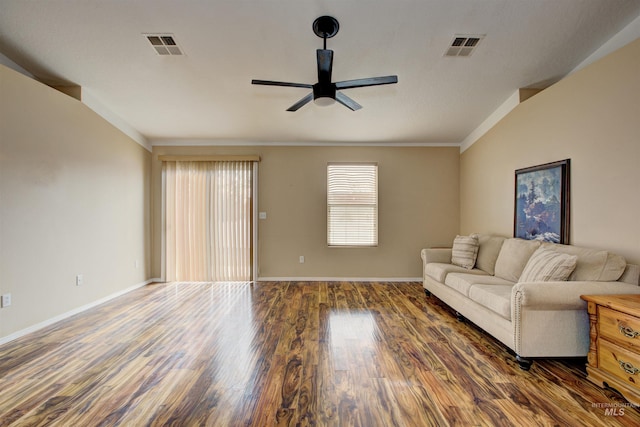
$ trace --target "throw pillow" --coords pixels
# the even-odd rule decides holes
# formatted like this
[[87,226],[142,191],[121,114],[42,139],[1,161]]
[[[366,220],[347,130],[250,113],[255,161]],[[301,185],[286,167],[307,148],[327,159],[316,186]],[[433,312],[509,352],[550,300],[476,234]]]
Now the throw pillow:
[[541,247],[531,256],[524,269],[519,280],[521,282],[527,282],[566,281],[576,267],[577,260],[577,256],[557,252],[552,249],[545,247]]
[[452,250],[452,258],[451,263],[467,269],[472,269],[475,265],[479,244],[478,239],[476,235],[468,236],[458,236],[454,240]]

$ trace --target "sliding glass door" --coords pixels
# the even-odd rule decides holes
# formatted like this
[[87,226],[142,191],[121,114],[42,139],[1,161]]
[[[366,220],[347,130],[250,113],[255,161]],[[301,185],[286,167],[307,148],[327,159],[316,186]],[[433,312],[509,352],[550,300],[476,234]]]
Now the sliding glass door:
[[249,161],[165,161],[163,165],[165,233],[165,277],[167,281],[247,281],[252,279],[253,213],[254,163]]

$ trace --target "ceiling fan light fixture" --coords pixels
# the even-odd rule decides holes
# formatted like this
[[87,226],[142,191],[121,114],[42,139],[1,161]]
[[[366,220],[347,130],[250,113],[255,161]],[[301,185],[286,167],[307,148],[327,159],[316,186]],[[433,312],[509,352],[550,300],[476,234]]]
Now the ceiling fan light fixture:
[[334,98],[328,97],[319,97],[314,99],[314,103],[318,106],[324,107],[333,105],[336,102]]

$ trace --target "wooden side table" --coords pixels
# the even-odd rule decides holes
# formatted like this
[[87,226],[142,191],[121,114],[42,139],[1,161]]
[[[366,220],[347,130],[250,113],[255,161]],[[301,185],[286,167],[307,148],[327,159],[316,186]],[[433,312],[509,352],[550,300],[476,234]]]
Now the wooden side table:
[[608,386],[617,390],[630,402],[636,405],[640,405],[640,295],[582,295],[582,299],[587,301],[590,320],[590,346],[588,355],[587,378],[592,382],[602,387]]

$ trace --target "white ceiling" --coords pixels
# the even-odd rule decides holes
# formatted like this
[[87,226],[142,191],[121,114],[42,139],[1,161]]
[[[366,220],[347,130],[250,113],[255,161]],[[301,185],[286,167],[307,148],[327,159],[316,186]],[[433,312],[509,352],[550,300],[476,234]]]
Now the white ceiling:
[[[202,140],[217,142],[339,142],[460,143],[519,88],[544,85],[559,80],[640,14],[640,0],[150,0],[0,0],[0,52],[44,82],[76,85],[152,142]],[[334,52],[333,81],[398,74],[399,84],[351,89],[344,92],[364,107],[355,113],[338,104],[323,108],[310,103],[294,113],[284,110],[307,94],[307,89],[250,85],[251,79],[316,83],[315,50],[322,47],[322,40],[312,32],[312,22],[320,15],[332,15],[340,22],[340,32],[327,43]],[[463,59],[443,56],[455,34],[486,34],[472,56]],[[144,37],[144,33],[172,33],[184,52],[183,56],[158,56]]]

